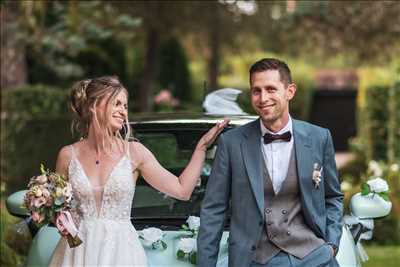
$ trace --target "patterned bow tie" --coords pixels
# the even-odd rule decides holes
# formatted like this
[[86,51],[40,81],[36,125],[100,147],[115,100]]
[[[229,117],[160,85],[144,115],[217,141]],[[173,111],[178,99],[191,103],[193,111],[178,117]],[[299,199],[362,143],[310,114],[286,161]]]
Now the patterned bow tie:
[[281,140],[287,142],[289,142],[291,140],[291,136],[292,136],[290,131],[288,131],[282,134],[273,134],[267,133],[263,136],[265,145],[266,144],[268,144],[276,140]]

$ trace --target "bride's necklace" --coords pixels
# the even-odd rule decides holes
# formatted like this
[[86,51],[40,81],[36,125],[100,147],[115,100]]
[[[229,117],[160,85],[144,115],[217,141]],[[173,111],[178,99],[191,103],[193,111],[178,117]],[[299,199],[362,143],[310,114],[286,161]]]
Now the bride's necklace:
[[95,164],[98,165],[100,164],[100,157],[98,152],[96,150],[95,155]]

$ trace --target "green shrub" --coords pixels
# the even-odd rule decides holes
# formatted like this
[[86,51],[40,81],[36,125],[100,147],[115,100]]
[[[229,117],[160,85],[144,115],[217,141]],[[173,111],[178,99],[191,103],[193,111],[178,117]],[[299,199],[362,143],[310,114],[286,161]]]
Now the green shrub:
[[400,160],[400,79],[394,85],[389,92],[388,109],[389,115],[388,126],[387,124],[388,130],[387,148],[388,147],[387,155],[389,162],[395,162]]
[[176,97],[181,101],[189,101],[192,99],[191,88],[191,79],[187,59],[183,48],[176,38],[172,38],[161,44],[159,55],[160,59],[159,62],[158,77],[158,81],[162,89],[168,89],[174,94],[172,95]]
[[389,162],[395,162],[400,160],[400,80],[391,87],[379,86],[368,87],[366,91],[366,107],[359,111],[361,113],[359,119],[361,139],[363,139],[366,155],[367,153],[367,160],[389,160]]
[[30,85],[19,88],[8,90],[4,89],[2,93],[2,108],[6,113],[6,118],[15,118],[15,117],[27,119],[32,118],[36,118],[42,116],[50,117],[68,113],[68,92],[59,88],[42,85],[38,85],[28,86]]
[[372,87],[369,87],[366,92],[366,107],[365,111],[366,115],[364,123],[366,128],[367,140],[367,150],[369,155],[369,159],[378,159],[387,160],[387,153],[386,155],[387,147],[387,138],[388,134],[386,126],[388,121],[389,116],[387,108],[388,96],[389,88],[384,86],[376,86]]
[[70,118],[68,114],[67,99],[67,95],[65,91],[55,88],[37,85],[4,92],[2,97],[3,115],[1,119],[1,141],[3,145],[3,150],[1,156],[1,161],[2,177],[7,183],[7,188],[9,192],[21,189],[25,187],[30,177],[37,174],[39,170],[40,163],[44,163],[49,168],[54,169],[57,152],[64,144],[70,143],[71,139],[70,122]]

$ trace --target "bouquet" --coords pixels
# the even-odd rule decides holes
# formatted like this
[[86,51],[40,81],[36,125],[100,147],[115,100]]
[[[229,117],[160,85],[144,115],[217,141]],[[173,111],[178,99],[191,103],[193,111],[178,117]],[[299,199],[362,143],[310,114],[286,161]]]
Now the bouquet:
[[32,177],[28,185],[28,190],[24,199],[24,206],[28,209],[35,224],[40,227],[47,224],[52,223],[56,226],[62,236],[66,237],[69,245],[72,248],[80,245],[82,242],[78,235],[78,230],[73,221],[70,211],[73,207],[72,188],[71,184],[67,181],[65,177],[54,172],[46,171],[43,165],[41,163],[41,175]]

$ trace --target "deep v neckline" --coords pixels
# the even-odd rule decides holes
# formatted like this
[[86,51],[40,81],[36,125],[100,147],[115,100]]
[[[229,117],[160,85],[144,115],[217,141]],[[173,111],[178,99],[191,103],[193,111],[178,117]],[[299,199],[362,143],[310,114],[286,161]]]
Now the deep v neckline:
[[104,193],[105,193],[110,180],[111,180],[112,176],[116,169],[127,156],[126,154],[123,155],[111,169],[106,179],[106,181],[103,186],[102,191],[101,198],[99,202],[100,206],[97,205],[95,190],[95,188],[92,184],[86,172],[76,154],[75,151],[74,147],[72,145],[72,157],[71,161],[74,160],[80,169],[82,173],[89,188],[91,200],[95,208],[97,217],[101,216],[104,204]]
[[101,186],[93,186],[93,185],[90,180],[89,177],[82,164],[76,155],[74,155],[74,157],[80,168],[82,172],[85,177],[88,184],[92,190],[97,187],[103,187],[103,192],[104,192],[108,184],[110,179],[116,168],[123,160],[126,156],[125,154],[124,154],[111,169],[111,170],[107,176],[105,183]]

